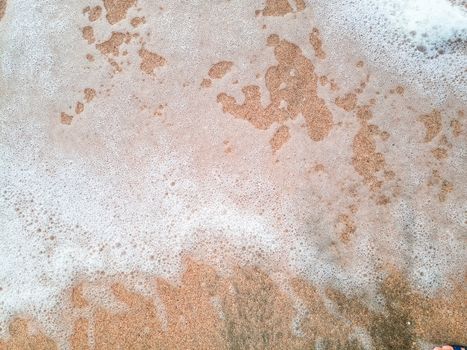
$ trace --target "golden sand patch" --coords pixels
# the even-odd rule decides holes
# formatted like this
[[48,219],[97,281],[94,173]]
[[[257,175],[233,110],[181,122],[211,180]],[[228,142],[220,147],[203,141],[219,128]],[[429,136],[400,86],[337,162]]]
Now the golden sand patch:
[[83,295],[83,284],[79,284],[75,286],[74,286],[71,291],[71,302],[73,307],[76,308],[83,308],[88,306],[89,304],[88,302]]
[[4,15],[6,10],[7,0],[0,0],[0,20],[2,19]]
[[273,152],[277,151],[289,140],[290,136],[289,128],[287,126],[283,125],[276,130],[276,131],[270,141],[270,142]]
[[[372,99],[369,104],[359,106],[357,94],[362,92],[370,76],[367,76],[366,80],[360,83],[361,88],[355,90],[335,99],[335,105],[347,112],[353,112],[358,120],[360,127],[352,142],[352,164],[356,172],[362,177],[364,182],[372,192],[379,193],[375,199],[377,205],[385,205],[390,202],[390,198],[382,192],[384,180],[393,180],[396,174],[391,170],[387,168],[386,162],[382,153],[377,151],[376,137],[379,137],[382,141],[386,141],[390,136],[388,132],[382,130],[376,125],[368,123],[373,117],[372,107],[376,101]],[[363,61],[359,61],[356,66],[363,67]]]
[[82,30],[82,34],[84,39],[87,40],[88,44],[91,44],[95,42],[94,32],[92,27],[90,26],[85,26]]
[[[467,293],[460,283],[454,285],[454,290],[448,299],[445,295],[427,297],[411,289],[405,277],[395,270],[388,271],[388,276],[379,286],[379,293],[386,306],[381,310],[375,310],[368,307],[365,296],[358,293],[348,296],[330,287],[319,288],[300,278],[290,277],[291,294],[287,294],[265,271],[253,266],[237,267],[227,276],[220,275],[212,266],[189,259],[185,259],[185,271],[177,285],[160,278],[153,279],[153,289],[158,297],[142,295],[131,290],[121,282],[105,282],[114,298],[124,306],[117,311],[94,300],[90,303],[85,293],[102,284],[80,283],[69,291],[71,314],[64,318],[73,331],[67,341],[72,350],[137,349],[315,349],[315,342],[320,338],[324,343],[326,349],[349,349],[364,350],[363,343],[353,335],[357,329],[363,330],[368,334],[376,348],[381,350],[400,349],[418,350],[417,341],[440,342],[466,342],[463,311]],[[16,350],[31,349],[56,349],[57,345],[51,338],[39,332],[32,334],[28,330],[29,321],[24,318],[14,318],[10,323],[8,339],[0,340],[0,349]],[[297,319],[296,297],[304,310]],[[293,323],[300,330],[297,334],[292,327]]]
[[383,169],[385,163],[383,155],[379,152],[376,151],[376,143],[373,137],[371,125],[368,124],[368,120],[374,117],[369,106],[360,106],[357,111],[357,116],[361,124],[361,127],[357,134],[354,138],[352,146],[353,152],[352,163],[357,173],[365,179],[365,182],[369,184],[371,189],[374,191],[381,187],[381,181],[378,181],[375,174],[379,171]]
[[107,55],[119,56],[120,53],[119,48],[123,43],[129,39],[129,35],[124,33],[118,32],[112,32],[111,37],[107,40],[99,44],[96,44],[96,47],[102,54]]
[[136,4],[136,0],[103,0],[104,6],[107,12],[106,18],[109,23],[113,25],[113,24],[117,23],[125,18],[128,10],[130,8]]
[[312,31],[309,36],[309,41],[310,43],[313,47],[315,54],[316,57],[320,59],[324,59],[326,58],[326,54],[323,49],[322,46],[322,41],[320,37],[320,33],[318,29],[313,27]]
[[266,4],[264,9],[261,12],[263,16],[283,16],[288,13],[292,12],[292,8],[288,1],[289,0],[266,0]]
[[135,28],[144,23],[145,23],[145,17],[134,17],[130,22],[131,25]]
[[447,195],[453,191],[454,189],[454,185],[449,181],[445,179],[443,180],[442,181],[440,191],[438,195],[438,199],[442,202],[446,201],[447,197]]
[[335,104],[339,107],[343,109],[348,112],[354,110],[357,104],[357,95],[354,93],[349,93],[342,97],[337,97],[335,100]]
[[41,332],[32,335],[29,329],[28,320],[21,318],[14,318],[9,325],[9,339],[5,341],[0,340],[0,350],[53,350],[58,348],[57,344],[50,338],[45,335]]
[[102,7],[100,6],[91,7],[87,6],[83,11],[84,14],[88,13],[88,17],[89,21],[93,22],[99,19],[102,13]]
[[73,117],[73,116],[67,114],[63,112],[62,112],[60,116],[60,122],[65,125],[70,125],[72,123]]
[[208,72],[208,74],[209,78],[204,78],[201,82],[200,86],[203,88],[208,88],[212,86],[212,80],[216,79],[220,79],[224,77],[231,69],[233,65],[233,62],[229,61],[220,61],[212,65]]
[[352,146],[353,152],[352,163],[358,174],[364,178],[365,183],[367,183],[372,191],[376,191],[380,189],[382,185],[382,181],[377,178],[376,173],[384,169],[385,161],[382,153],[377,152],[375,139],[374,139],[371,126],[366,123],[366,121],[363,121],[360,129],[354,138]]
[[[266,0],[265,9],[256,11],[256,15],[262,14],[264,16],[283,16],[294,11],[288,0]],[[297,11],[301,11],[305,9],[306,6],[304,0],[295,0],[296,8]]]
[[296,6],[298,11],[301,11],[305,9],[306,5],[304,0],[295,0]]
[[258,85],[249,85],[241,88],[246,100],[240,105],[234,97],[221,92],[217,97],[217,101],[222,105],[223,111],[232,115],[237,118],[243,119],[249,122],[258,129],[267,129],[274,123],[282,124],[289,119],[293,119],[302,114],[306,123],[308,134],[313,141],[323,140],[329,133],[333,125],[332,116],[323,99],[317,95],[317,84],[318,78],[314,72],[314,67],[309,59],[304,56],[298,46],[285,40],[280,40],[277,35],[271,35],[267,41],[269,46],[273,46],[275,56],[278,61],[277,65],[269,67],[265,76],[266,84],[271,100],[270,104],[264,108],[261,104],[261,93]]
[[433,140],[440,132],[442,127],[442,122],[441,115],[440,111],[436,110],[434,110],[429,114],[423,115],[418,119],[424,124],[426,131],[426,133],[424,138],[424,142],[429,142]]
[[95,89],[91,88],[85,88],[84,91],[84,98],[87,103],[91,102],[95,97],[96,96],[96,92]]
[[203,79],[200,85],[201,87],[206,88],[210,87],[212,86],[212,82],[211,79]]
[[[72,350],[91,350],[88,332],[89,328],[89,321],[83,318],[78,318],[75,322],[73,326],[73,332],[70,338],[69,342]],[[95,346],[94,349],[98,349]]]
[[82,102],[78,101],[76,104],[75,109],[75,113],[78,114],[82,113],[84,110],[84,104]]
[[398,86],[395,88],[395,92],[399,95],[403,95],[405,91],[404,87],[402,86]]
[[451,128],[452,128],[452,132],[453,136],[457,137],[461,135],[463,130],[463,126],[461,122],[462,121],[456,120],[458,119],[453,119],[450,124]]
[[226,73],[230,71],[233,65],[233,62],[229,61],[220,61],[215,64],[209,69],[208,74],[211,79],[219,79],[223,78]]
[[[439,161],[437,166],[432,170],[431,175],[428,180],[428,187],[434,186],[438,188],[438,192],[436,195],[440,202],[444,202],[447,200],[449,193],[453,192],[454,188],[454,184],[441,176],[444,160],[449,156],[448,152],[453,146],[449,141],[446,134],[442,133],[443,127],[441,111],[434,110],[429,114],[423,115],[418,118],[425,125],[425,134],[423,142],[430,143],[439,135],[437,142],[438,146],[432,149],[431,150],[431,154],[435,159]],[[451,126],[453,136],[457,138],[456,128],[460,135],[461,129],[461,125],[458,124],[456,118],[450,121],[450,128]]]
[[[84,99],[85,103],[89,103],[90,102],[94,99],[96,95],[96,91],[94,89],[90,88],[85,88],[84,91]],[[67,114],[63,112],[62,111],[60,119],[62,124],[70,125],[73,119],[73,116]],[[85,109],[85,105],[82,101],[77,101],[74,110],[77,115],[82,113]]]
[[447,199],[448,194],[452,192],[454,190],[454,186],[453,183],[442,177],[439,170],[435,169],[436,170],[432,170],[432,174],[430,178],[429,177],[428,185],[429,187],[433,186],[437,186],[438,190],[437,197],[440,202],[445,202]]
[[432,153],[435,158],[439,160],[447,158],[448,154],[446,149],[441,147],[439,147],[432,150]]
[[164,66],[166,63],[166,59],[163,57],[157,54],[147,50],[143,47],[138,52],[139,55],[141,59],[140,69],[145,73],[150,75],[154,73],[154,71],[156,68]]
[[[382,152],[377,152],[376,145],[376,136],[379,136],[383,141],[390,137],[388,133],[379,129],[377,125],[368,124],[366,120],[361,120],[361,127],[353,140],[352,147],[353,153],[352,160],[352,164],[357,173],[363,178],[364,182],[372,192],[379,193],[375,199],[376,204],[383,205],[390,203],[390,198],[385,194],[383,194],[383,184],[386,179],[390,180],[394,178],[394,172],[388,168]],[[366,106],[361,107],[366,110]],[[373,114],[369,114],[365,113],[366,116]]]
[[352,218],[349,214],[340,214],[338,217],[338,221],[341,227],[339,238],[343,243],[349,242],[351,238],[357,230],[357,226]]

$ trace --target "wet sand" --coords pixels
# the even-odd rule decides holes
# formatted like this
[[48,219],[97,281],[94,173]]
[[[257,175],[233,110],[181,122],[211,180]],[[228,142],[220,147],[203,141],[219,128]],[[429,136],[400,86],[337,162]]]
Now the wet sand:
[[[429,44],[421,51],[418,43],[405,66],[397,66],[409,49],[394,50],[385,62],[362,37],[332,18],[328,4],[294,0],[188,2],[158,3],[140,0],[109,0],[70,4],[52,1],[0,1],[0,92],[1,171],[0,180],[0,349],[430,349],[434,343],[467,343],[464,320],[466,293],[465,283],[466,213],[465,105],[467,100],[458,73],[442,69],[466,52],[461,43],[450,43],[432,57]],[[419,57],[419,70],[410,72],[413,57]],[[437,63],[440,70],[425,74]]]

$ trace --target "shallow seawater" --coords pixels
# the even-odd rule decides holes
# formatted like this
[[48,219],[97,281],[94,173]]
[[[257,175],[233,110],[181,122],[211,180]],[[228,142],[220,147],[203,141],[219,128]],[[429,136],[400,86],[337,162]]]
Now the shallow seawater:
[[338,0],[194,1],[100,0],[83,2],[0,0],[0,349],[428,349],[439,343],[467,343],[465,327],[467,210],[466,205],[466,88],[467,10],[462,1]]

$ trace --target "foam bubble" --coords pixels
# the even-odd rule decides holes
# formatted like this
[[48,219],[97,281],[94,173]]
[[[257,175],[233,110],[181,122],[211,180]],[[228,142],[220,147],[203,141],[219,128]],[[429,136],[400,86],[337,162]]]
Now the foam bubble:
[[[256,265],[271,274],[297,275],[323,289],[330,285],[346,293],[366,293],[378,305],[376,290],[388,265],[409,272],[414,286],[429,293],[443,284],[450,273],[462,272],[465,249],[454,249],[463,239],[461,231],[465,226],[459,203],[464,191],[459,185],[465,176],[464,151],[449,152],[453,166],[445,170],[459,192],[450,203],[439,203],[427,181],[435,165],[416,123],[420,109],[431,109],[430,103],[445,106],[450,91],[465,99],[463,39],[465,35],[465,10],[446,1],[343,1],[333,0],[308,2],[308,9],[282,18],[256,18],[250,2],[216,4],[204,1],[170,4],[160,17],[147,18],[147,26],[154,29],[152,42],[167,59],[167,65],[153,76],[142,76],[137,63],[110,80],[108,66],[81,61],[88,49],[76,27],[76,16],[82,16],[80,5],[50,0],[30,6],[28,1],[9,1],[8,18],[2,19],[0,66],[4,72],[2,85],[11,87],[11,94],[0,98],[0,189],[0,328],[15,314],[28,313],[39,319],[50,335],[59,333],[59,325],[50,321],[49,312],[65,304],[63,292],[79,280],[129,278],[133,289],[150,294],[140,276],[158,276],[174,281],[182,274],[184,255],[194,255],[226,273],[235,265]],[[266,34],[275,33],[298,46],[315,71],[336,80],[337,88],[319,87],[319,95],[333,113],[332,129],[321,142],[311,140],[304,128],[304,115],[286,121],[291,135],[286,146],[273,153],[268,143],[278,122],[265,131],[222,111],[215,98],[221,91],[242,100],[241,87],[254,83],[261,87],[263,106],[271,101],[263,77],[269,67],[277,64],[272,47],[266,46]],[[380,187],[392,196],[387,205],[375,205],[375,195],[353,166],[353,141],[361,126],[353,113],[337,109],[334,99],[364,82],[365,88],[357,103],[368,104],[375,98],[373,123],[392,135],[389,143],[375,138],[375,146],[397,178]],[[59,123],[58,115],[85,88],[92,85],[98,91],[93,104],[66,126]],[[235,62],[230,73],[213,83],[211,90],[200,90],[199,84],[206,75],[210,63],[221,59]],[[326,51],[326,60],[316,60],[308,39],[313,15]],[[340,240],[340,214],[348,215],[355,230],[347,243]],[[404,96],[385,100],[384,95],[403,80],[408,85]],[[116,308],[106,287],[87,296]],[[168,103],[161,116],[148,115],[145,105]],[[140,0],[143,12],[155,4]],[[297,299],[298,319],[305,313]],[[462,148],[459,141],[449,137],[452,146]],[[231,85],[229,74],[241,82]],[[436,251],[455,251],[442,257]],[[364,56],[365,66],[354,66]],[[121,23],[118,30],[131,30]],[[226,141],[232,149],[224,153]],[[43,17],[60,19],[49,22]],[[93,69],[88,77],[82,72]]]
[[363,51],[370,61],[377,64],[379,69],[399,72],[401,78],[408,84],[425,92],[429,92],[436,102],[443,103],[450,94],[454,94],[459,98],[466,100],[467,93],[465,81],[465,50],[467,43],[467,12],[464,6],[448,0],[417,0],[413,1],[397,0],[383,1],[366,0],[362,1],[318,1],[316,20],[322,23],[323,29],[328,41],[336,42],[336,38],[332,33],[341,31]]
[[442,47],[450,42],[454,44],[456,40],[465,40],[467,33],[467,19],[466,9],[462,6],[454,4],[447,0],[417,0],[413,1],[383,1],[378,3],[378,8],[382,10],[394,27],[401,31],[404,36],[417,44],[417,48],[423,52],[422,46],[432,54],[438,47]]

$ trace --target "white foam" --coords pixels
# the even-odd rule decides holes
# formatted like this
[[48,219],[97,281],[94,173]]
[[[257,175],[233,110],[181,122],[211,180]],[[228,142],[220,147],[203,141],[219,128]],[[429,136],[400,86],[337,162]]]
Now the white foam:
[[430,93],[436,103],[442,104],[452,94],[467,102],[467,87],[465,68],[465,53],[467,42],[467,11],[463,5],[454,3],[448,0],[367,0],[357,1],[347,0],[345,1],[324,1],[310,2],[311,6],[316,6],[316,20],[321,23],[326,40],[336,43],[340,39],[333,34],[340,31],[349,40],[358,46],[371,64],[376,64],[378,68],[395,74],[407,84],[418,89],[423,93]]
[[457,6],[447,0],[413,0],[411,1],[384,1],[378,2],[378,8],[382,10],[393,26],[398,29],[406,36],[410,38],[419,44],[431,47],[441,45],[449,40],[456,39],[465,39],[467,34],[467,18],[466,9],[462,6]]
[[[351,163],[351,143],[358,126],[353,117],[336,110],[336,121],[342,121],[346,129],[335,127],[323,142],[312,142],[302,127],[303,117],[297,117],[288,146],[273,155],[268,142],[272,131],[256,130],[248,123],[223,112],[215,101],[220,88],[234,95],[234,88],[227,80],[215,82],[212,90],[199,90],[199,83],[206,73],[196,64],[231,58],[242,87],[268,64],[275,64],[271,48],[265,48],[265,35],[253,13],[262,3],[213,4],[202,0],[175,8],[176,4],[168,4],[161,23],[147,15],[148,26],[154,22],[154,44],[169,61],[154,80],[140,74],[138,64],[107,82],[108,67],[96,64],[88,77],[80,70],[59,71],[67,67],[82,67],[86,44],[79,45],[81,38],[75,16],[81,16],[81,6],[51,0],[39,2],[31,8],[29,1],[8,1],[8,28],[0,33],[2,84],[11,88],[9,96],[0,99],[0,188],[0,323],[1,329],[12,314],[28,313],[42,321],[50,335],[58,330],[46,322],[44,312],[57,306],[64,290],[79,276],[92,277],[104,270],[109,276],[137,272],[175,279],[180,273],[183,253],[198,249],[196,254],[222,267],[230,262],[263,265],[269,271],[289,270],[319,285],[331,284],[340,290],[374,292],[380,278],[378,258],[402,268],[411,266],[416,286],[436,289],[450,272],[462,270],[465,250],[458,250],[451,260],[423,253],[429,243],[438,249],[451,249],[462,241],[459,228],[464,222],[459,211],[433,203],[433,223],[421,215],[426,209],[413,198],[408,206],[394,200],[387,209],[376,207],[372,200],[362,201],[354,218],[358,229],[348,245],[337,244],[336,219],[352,202],[345,189],[358,184],[360,199],[371,196]],[[309,1],[310,10],[280,19],[265,19],[272,30],[310,52],[308,19],[314,12],[330,61],[350,47],[339,33],[345,33],[358,43],[372,65],[396,74],[402,72],[413,87],[436,84],[428,89],[441,102],[450,88],[461,96],[465,91],[460,74],[465,56],[456,47],[435,58],[416,49],[420,43],[434,50],[465,31],[465,11],[444,1]],[[402,124],[388,115],[387,126],[398,145],[386,159],[399,170],[404,192],[414,196],[430,169],[426,164],[408,165],[402,154],[424,158],[423,148],[413,142],[418,133],[398,128]],[[87,86],[98,89],[96,100],[68,127],[59,124],[58,118]],[[131,96],[147,98],[150,103],[168,102],[167,113],[162,118],[147,117]],[[357,56],[354,61],[327,68],[332,71],[353,71]],[[223,141],[229,139],[234,150],[228,155],[223,154]],[[323,96],[330,106],[335,96],[323,89]],[[461,178],[465,171],[460,166],[448,171]],[[438,241],[435,232],[441,227],[446,230],[443,241]],[[311,171],[318,162],[325,164],[326,172]],[[190,18],[190,28],[177,18],[177,13]],[[53,24],[40,17],[53,10]],[[69,42],[76,46],[76,51],[59,50]],[[452,154],[462,166],[463,152]],[[101,93],[112,85],[110,98]],[[216,39],[206,43],[209,33],[215,33]],[[407,262],[409,254],[416,254],[419,258]],[[143,10],[154,5],[140,1]],[[353,86],[354,80],[341,85]],[[427,273],[418,279],[420,270]],[[229,6],[240,6],[229,12]],[[325,61],[317,70],[326,68]],[[237,16],[242,18],[240,30]]]

